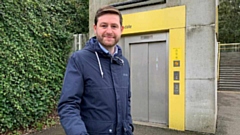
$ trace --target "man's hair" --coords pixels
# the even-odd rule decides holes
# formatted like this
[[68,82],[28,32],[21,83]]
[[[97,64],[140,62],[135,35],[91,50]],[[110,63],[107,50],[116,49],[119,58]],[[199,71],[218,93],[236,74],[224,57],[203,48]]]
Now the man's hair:
[[94,24],[97,25],[98,19],[100,16],[107,14],[115,14],[119,16],[120,20],[120,24],[122,27],[122,22],[123,18],[122,20],[122,15],[118,9],[112,6],[105,6],[97,10],[94,21]]

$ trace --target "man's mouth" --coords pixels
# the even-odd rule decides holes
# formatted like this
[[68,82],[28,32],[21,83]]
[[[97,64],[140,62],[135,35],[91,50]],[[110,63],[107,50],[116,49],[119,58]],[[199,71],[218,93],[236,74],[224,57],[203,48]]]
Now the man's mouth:
[[114,37],[104,37],[107,39],[114,39]]
[[112,36],[105,36],[103,37],[110,38],[115,38]]

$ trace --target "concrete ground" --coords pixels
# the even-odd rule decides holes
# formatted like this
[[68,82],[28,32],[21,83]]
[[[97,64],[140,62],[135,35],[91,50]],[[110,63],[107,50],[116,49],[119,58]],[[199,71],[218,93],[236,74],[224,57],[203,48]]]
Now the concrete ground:
[[225,91],[221,92],[218,92],[218,115],[217,126],[216,135],[240,135],[240,92],[236,92]]
[[[214,135],[240,135],[240,92],[230,92],[225,91],[221,92],[218,92],[218,116],[216,134]],[[212,134],[207,134],[194,132],[184,131],[185,132],[171,130],[164,128],[153,127],[149,126],[135,125],[135,130],[134,135],[210,135]],[[56,126],[38,133],[30,134],[31,135],[65,135],[64,131],[60,125]]]
[[[207,134],[200,133],[185,131],[187,132],[183,132],[171,130],[162,128],[154,127],[147,126],[135,125],[135,128],[134,135],[209,135]],[[31,135],[65,135],[64,131],[60,125],[57,126],[38,133],[30,134]]]

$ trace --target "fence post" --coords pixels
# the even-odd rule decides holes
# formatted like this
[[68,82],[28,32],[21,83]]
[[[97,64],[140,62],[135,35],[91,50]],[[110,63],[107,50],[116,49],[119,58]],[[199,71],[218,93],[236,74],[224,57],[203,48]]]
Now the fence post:
[[74,43],[72,47],[73,52],[76,51],[81,50],[84,46],[85,42],[87,42],[88,38],[88,34],[75,34],[73,35],[74,39],[73,38],[74,42],[72,43]]
[[79,40],[78,46],[78,50],[81,50],[82,48],[82,34],[79,34],[78,37],[78,42]]

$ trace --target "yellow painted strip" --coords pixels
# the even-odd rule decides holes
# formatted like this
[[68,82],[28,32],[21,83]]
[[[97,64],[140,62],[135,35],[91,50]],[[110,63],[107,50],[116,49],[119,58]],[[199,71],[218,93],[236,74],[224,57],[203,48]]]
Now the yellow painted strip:
[[[169,83],[169,128],[179,130],[185,130],[185,28],[181,28],[177,29],[170,29],[169,34]],[[180,85],[179,91],[179,95],[175,95],[174,92],[174,83],[179,83]],[[175,71],[179,71],[180,73],[180,80],[178,81],[173,79],[173,72]],[[174,67],[173,64],[174,61],[180,61],[180,66],[178,67]]]
[[122,34],[124,35],[127,34],[131,34],[145,32],[151,32],[156,31],[167,30],[171,28],[181,28],[185,27],[185,6],[177,6],[179,7],[174,7],[162,9],[148,11],[144,12],[140,12],[131,14],[127,14],[123,15],[123,25],[125,28]]

